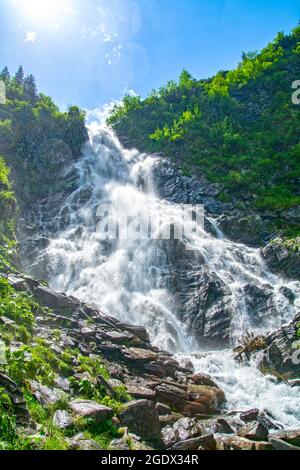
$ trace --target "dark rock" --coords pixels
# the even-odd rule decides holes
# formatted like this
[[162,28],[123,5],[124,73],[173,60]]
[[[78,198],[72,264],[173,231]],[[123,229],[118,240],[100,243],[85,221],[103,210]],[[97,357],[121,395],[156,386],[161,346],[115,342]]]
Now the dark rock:
[[262,255],[264,259],[268,266],[273,272],[283,274],[288,278],[300,280],[300,252],[296,252],[290,249],[285,245],[283,240],[278,238],[267,245],[262,251]]
[[168,406],[172,409],[174,409],[178,411],[182,411],[188,399],[188,395],[187,392],[178,387],[172,385],[164,384],[159,385],[155,388],[157,399]]
[[264,224],[260,216],[256,215],[251,215],[246,217],[239,213],[232,216],[223,215],[218,219],[219,227],[226,236],[232,241],[242,243],[249,246],[256,247],[260,247],[264,242],[264,240],[267,234],[266,233]]
[[300,428],[299,430],[287,431],[279,431],[272,433],[272,438],[275,439],[279,439],[287,443],[300,448]]
[[216,428],[216,432],[220,433],[221,434],[234,434],[235,432],[235,431],[231,426],[228,421],[222,418],[221,418],[217,420]]
[[251,440],[258,441],[266,441],[269,435],[269,432],[266,426],[265,426],[260,422],[253,422],[255,423],[250,423],[244,426],[239,430],[238,435],[238,436],[246,438]]
[[130,431],[136,434],[147,441],[160,441],[161,437],[161,429],[158,415],[157,410],[155,405],[152,401],[146,400],[139,400],[124,405],[124,408],[119,417],[122,424],[123,425],[128,427]]
[[170,415],[172,412],[170,408],[166,405],[158,402],[156,405],[157,411],[160,417],[161,416]]
[[240,415],[240,419],[245,422],[247,423],[253,421],[254,421],[258,418],[259,412],[259,410],[257,409],[253,409],[241,413]]

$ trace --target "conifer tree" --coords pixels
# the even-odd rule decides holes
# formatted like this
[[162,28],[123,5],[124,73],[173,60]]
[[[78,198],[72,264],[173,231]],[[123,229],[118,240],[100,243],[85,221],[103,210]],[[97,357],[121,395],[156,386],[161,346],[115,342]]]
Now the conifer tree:
[[34,76],[31,74],[24,79],[24,91],[26,96],[29,100],[33,102],[37,100],[38,95],[36,83]]
[[18,85],[23,85],[24,81],[24,73],[23,68],[24,67],[20,66],[15,76],[15,80]]
[[0,75],[0,78],[5,81],[6,81],[10,79],[10,74],[7,66],[5,66],[2,71]]

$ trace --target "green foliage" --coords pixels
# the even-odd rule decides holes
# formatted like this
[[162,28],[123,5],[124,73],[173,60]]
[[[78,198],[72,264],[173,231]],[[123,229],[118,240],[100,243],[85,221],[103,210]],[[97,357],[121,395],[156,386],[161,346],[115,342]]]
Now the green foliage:
[[19,205],[29,203],[43,197],[51,191],[57,189],[59,184],[62,184],[57,177],[63,165],[70,165],[80,156],[82,146],[87,139],[87,132],[85,126],[85,113],[76,106],[71,106],[67,112],[60,112],[58,108],[48,96],[38,94],[35,79],[32,75],[25,77],[21,67],[14,78],[10,78],[8,71],[5,69],[1,74],[5,76],[6,92],[6,103],[0,106],[0,152],[5,155],[7,164],[12,168],[14,179],[22,183],[14,185]]
[[[37,305],[28,294],[24,293],[20,293],[16,291],[11,287],[6,279],[0,277],[0,317],[6,317],[16,322],[22,329],[22,333],[26,336],[28,331],[32,331],[34,324],[34,313],[37,309]],[[24,329],[24,328],[26,328],[26,333]]]
[[145,152],[160,152],[180,165],[186,175],[204,173],[210,181],[222,184],[224,189],[221,198],[226,202],[248,198],[253,208],[263,213],[267,211],[279,211],[280,217],[272,222],[274,230],[280,230],[288,236],[300,235],[300,228],[298,222],[280,223],[284,218],[284,212],[300,204],[299,184],[300,178],[300,108],[292,104],[292,82],[297,79],[300,68],[300,29],[298,25],[290,35],[278,34],[274,41],[260,52],[243,53],[242,61],[235,70],[220,72],[210,80],[196,80],[184,69],[177,82],[171,81],[166,86],[154,91],[144,100],[139,97],[127,99],[113,110],[107,121],[121,137],[125,135],[129,146],[134,146]]

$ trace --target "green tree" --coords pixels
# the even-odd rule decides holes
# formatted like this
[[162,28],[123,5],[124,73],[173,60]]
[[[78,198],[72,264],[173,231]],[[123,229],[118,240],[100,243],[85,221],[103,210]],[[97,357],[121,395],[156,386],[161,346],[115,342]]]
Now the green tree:
[[15,75],[15,80],[18,85],[23,85],[24,81],[24,73],[23,68],[21,65]]
[[24,89],[25,95],[28,100],[32,102],[34,102],[37,100],[38,96],[37,88],[35,79],[33,75],[32,74],[28,76],[27,76],[24,81]]
[[2,71],[0,75],[0,78],[5,81],[6,81],[10,79],[10,74],[7,66],[5,66]]

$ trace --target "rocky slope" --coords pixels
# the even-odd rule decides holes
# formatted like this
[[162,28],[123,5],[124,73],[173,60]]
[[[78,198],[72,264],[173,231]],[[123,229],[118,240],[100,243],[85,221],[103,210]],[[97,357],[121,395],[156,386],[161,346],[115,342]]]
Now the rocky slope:
[[[221,413],[226,399],[224,394],[209,376],[194,372],[190,363],[183,367],[169,354],[151,346],[146,329],[125,324],[105,315],[95,307],[58,293],[31,278],[19,275],[4,276],[17,295],[28,295],[37,302],[31,339],[24,344],[20,339],[11,341],[7,364],[2,366],[0,374],[1,393],[10,399],[10,413],[16,416],[17,429],[15,438],[20,446],[27,448],[52,448],[98,450],[102,448],[125,449],[220,450],[230,449],[261,450],[282,448],[287,449],[300,444],[300,432],[282,432],[272,417],[262,411]],[[18,330],[18,319],[14,320],[1,316],[1,322],[7,332]]]

